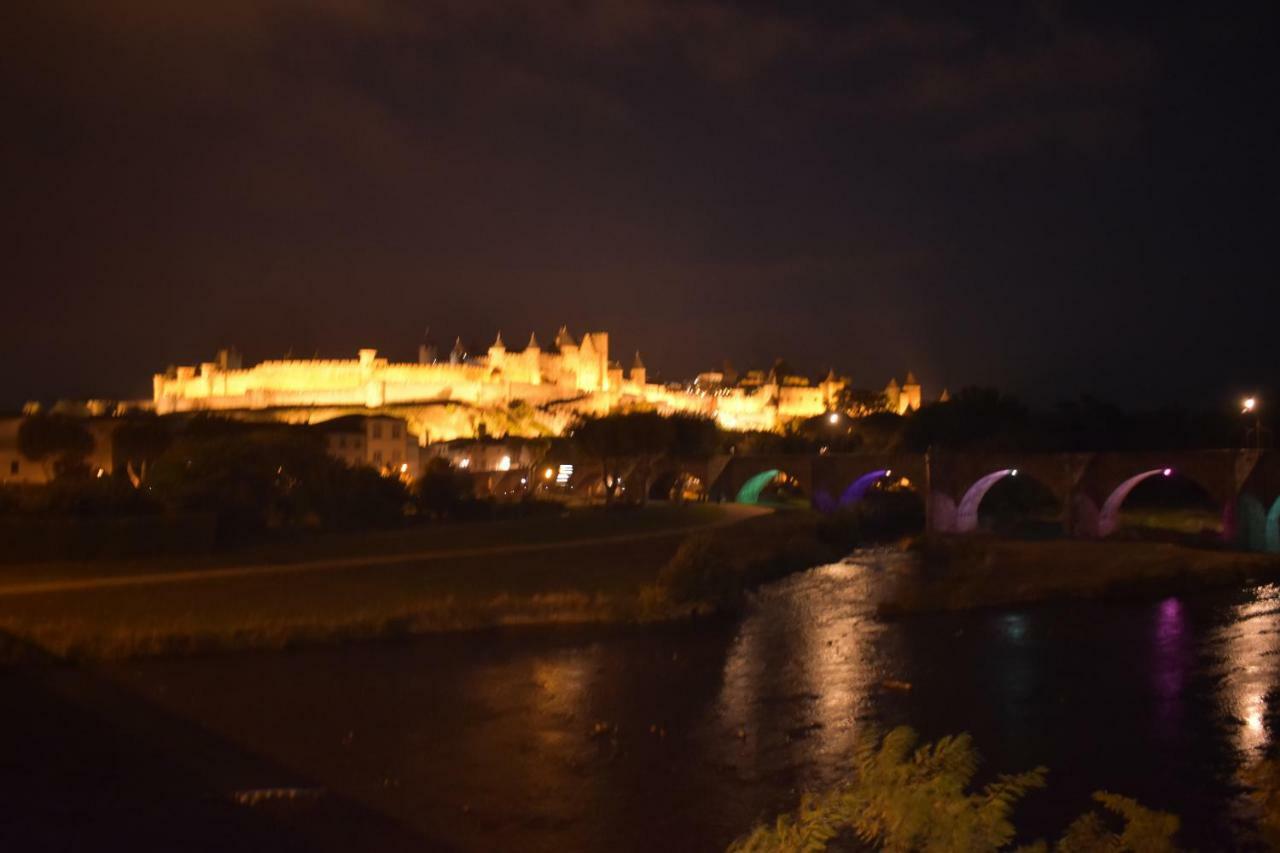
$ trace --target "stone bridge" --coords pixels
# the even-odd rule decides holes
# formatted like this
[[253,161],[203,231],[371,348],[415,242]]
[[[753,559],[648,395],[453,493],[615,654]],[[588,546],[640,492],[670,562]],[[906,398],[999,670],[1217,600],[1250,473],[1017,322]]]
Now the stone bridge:
[[1223,538],[1249,549],[1280,552],[1280,451],[1230,450],[1156,452],[1045,453],[981,451],[970,452],[736,455],[712,458],[701,471],[713,500],[755,502],[762,487],[780,473],[787,475],[816,508],[827,511],[855,504],[878,479],[906,477],[925,502],[928,529],[935,532],[972,532],[978,527],[978,508],[989,489],[1006,476],[1026,476],[1041,484],[1059,501],[1065,534],[1085,538],[1106,536],[1117,529],[1120,509],[1132,489],[1147,478],[1178,475],[1196,483],[1221,509]]

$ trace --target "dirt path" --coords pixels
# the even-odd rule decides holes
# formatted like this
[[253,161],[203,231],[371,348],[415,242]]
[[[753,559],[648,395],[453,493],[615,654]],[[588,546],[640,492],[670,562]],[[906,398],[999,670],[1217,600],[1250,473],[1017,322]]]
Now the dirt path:
[[193,583],[240,578],[308,573],[408,563],[562,550],[663,538],[726,526],[768,511],[757,507],[736,505],[729,508],[724,517],[715,521],[640,533],[576,539],[557,542],[425,550],[403,553],[323,559],[292,563],[258,564],[218,568],[22,583],[0,586],[0,597],[10,597],[121,588]]

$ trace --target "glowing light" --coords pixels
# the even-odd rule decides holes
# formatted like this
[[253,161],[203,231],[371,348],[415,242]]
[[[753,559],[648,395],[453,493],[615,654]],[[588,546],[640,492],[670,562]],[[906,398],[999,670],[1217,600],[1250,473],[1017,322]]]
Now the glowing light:
[[408,472],[409,467],[407,463],[402,463],[399,470],[402,475]]
[[839,414],[834,412],[833,412],[828,415],[828,420],[831,424],[835,424],[839,422]]
[[892,470],[890,469],[886,469],[884,473],[884,477],[888,478],[892,476]]
[[102,478],[105,474],[105,470],[102,468],[97,468],[95,477]]
[[458,463],[458,467],[461,469],[465,469],[469,468],[470,464],[470,458],[462,458]]
[[549,467],[544,470],[543,474],[543,478],[548,480],[552,479],[555,475],[555,469]]
[[1243,412],[1247,413],[1254,411],[1257,405],[1257,400],[1253,397],[1248,397],[1243,400]]
[[574,471],[573,464],[561,464],[556,475],[556,482],[560,485],[567,485],[572,476]]
[[497,467],[499,471],[509,471],[511,467],[511,458],[507,455],[503,455],[500,460]]
[[1173,468],[1164,468],[1161,474],[1165,477],[1170,477],[1173,473]]
[[1018,469],[1015,468],[1010,470],[1009,475],[1015,477],[1018,475]]

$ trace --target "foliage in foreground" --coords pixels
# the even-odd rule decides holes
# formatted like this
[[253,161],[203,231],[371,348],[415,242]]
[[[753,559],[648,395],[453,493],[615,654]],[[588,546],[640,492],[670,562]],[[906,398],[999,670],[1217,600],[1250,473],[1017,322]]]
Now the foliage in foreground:
[[[850,837],[871,848],[892,851],[970,851],[976,853],[1009,849],[1017,832],[1010,817],[1017,802],[1030,791],[1044,787],[1048,771],[1042,767],[1014,775],[1001,775],[978,791],[970,790],[980,759],[967,734],[918,745],[918,735],[908,727],[898,727],[882,738],[866,738],[856,754],[853,781],[824,792],[804,794],[796,811],[779,816],[773,825],[762,825],[729,846],[734,853],[785,853],[826,850],[831,842]],[[1115,829],[1102,813],[1090,812],[1073,821],[1056,843],[1039,842],[1019,849],[1028,853],[1099,851],[1158,853],[1177,850],[1172,839],[1180,827],[1178,817],[1145,808],[1132,799],[1100,791],[1093,798],[1123,824]]]

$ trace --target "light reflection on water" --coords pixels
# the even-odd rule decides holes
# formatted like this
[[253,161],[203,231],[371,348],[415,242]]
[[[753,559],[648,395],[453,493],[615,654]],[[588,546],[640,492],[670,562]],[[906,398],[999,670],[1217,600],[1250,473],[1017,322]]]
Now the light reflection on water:
[[761,591],[740,619],[634,629],[477,633],[394,644],[129,664],[126,678],[169,709],[423,833],[464,849],[652,849],[649,826],[686,840],[688,848],[713,849],[795,801],[798,792],[846,779],[853,748],[870,726],[912,725],[928,738],[969,730],[994,772],[1048,764],[1053,797],[1046,795],[1034,832],[1055,833],[1087,807],[1089,791],[1106,787],[1182,814],[1188,845],[1202,847],[1226,831],[1221,813],[1237,794],[1235,771],[1273,745],[1268,705],[1280,673],[1280,586],[1242,592],[1125,602],[1084,602],[882,620],[873,615],[868,593],[901,556],[871,554],[794,576]]
[[862,716],[868,714],[875,686],[885,676],[876,670],[876,640],[885,627],[874,619],[866,595],[871,576],[867,560],[826,565],[762,591],[758,603],[743,620],[726,656],[718,705],[720,726],[742,740],[746,748],[736,756],[741,774],[750,775],[773,754],[785,754],[788,763],[801,768],[801,777],[810,783],[834,781],[831,774],[847,768]]
[[1214,630],[1210,641],[1223,647],[1224,651],[1216,672],[1221,676],[1220,702],[1235,722],[1234,744],[1242,762],[1250,762],[1262,756],[1271,744],[1272,737],[1267,718],[1267,700],[1280,678],[1280,593],[1280,587],[1271,584],[1257,588],[1249,601],[1234,606],[1231,618]]

